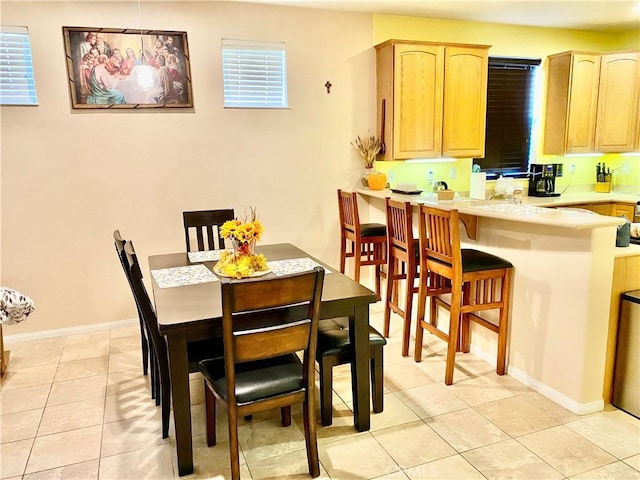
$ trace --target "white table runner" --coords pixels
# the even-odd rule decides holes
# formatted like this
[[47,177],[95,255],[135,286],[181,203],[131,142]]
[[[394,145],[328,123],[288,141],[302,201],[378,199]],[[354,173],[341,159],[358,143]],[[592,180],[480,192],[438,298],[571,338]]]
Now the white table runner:
[[219,281],[218,277],[213,274],[205,265],[192,265],[155,270],[152,270],[151,273],[160,288],[168,288],[196,284]]

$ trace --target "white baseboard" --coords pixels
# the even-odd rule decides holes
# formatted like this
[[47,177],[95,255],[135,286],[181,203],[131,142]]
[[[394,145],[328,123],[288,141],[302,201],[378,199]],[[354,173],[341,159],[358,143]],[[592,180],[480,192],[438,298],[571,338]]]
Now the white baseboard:
[[4,336],[4,340],[5,344],[15,343],[25,341],[79,334],[87,333],[135,325],[139,325],[139,321],[137,318],[129,319],[95,324],[91,324],[71,327],[34,332]]
[[[593,402],[584,404],[578,403],[565,395],[553,389],[537,380],[532,378],[522,371],[511,366],[507,366],[507,373],[512,377],[570,411],[578,415],[586,415],[604,410],[604,399]],[[471,352],[478,357],[490,364],[496,366],[496,359],[494,354],[489,354],[486,352],[475,349],[471,345]]]

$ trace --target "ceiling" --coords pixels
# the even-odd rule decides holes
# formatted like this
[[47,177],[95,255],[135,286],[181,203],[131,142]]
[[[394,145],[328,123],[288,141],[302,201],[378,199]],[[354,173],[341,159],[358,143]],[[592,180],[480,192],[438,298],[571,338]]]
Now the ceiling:
[[561,1],[539,0],[494,0],[490,1],[454,0],[427,1],[422,0],[222,0],[326,9],[450,19],[533,26],[574,29],[607,32],[621,32],[640,29],[640,0],[569,0]]

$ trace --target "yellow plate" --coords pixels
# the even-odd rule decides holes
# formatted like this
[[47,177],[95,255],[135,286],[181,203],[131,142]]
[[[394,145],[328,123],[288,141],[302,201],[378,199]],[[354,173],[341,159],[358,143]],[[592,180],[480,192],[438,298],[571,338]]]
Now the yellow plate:
[[[253,272],[252,274],[245,276],[239,278],[250,278],[251,278],[263,276],[269,273],[271,273],[271,269],[268,269],[264,271]],[[217,275],[224,277],[231,278],[238,278],[236,275],[229,275],[222,272],[218,270],[217,265],[213,267],[213,272]]]

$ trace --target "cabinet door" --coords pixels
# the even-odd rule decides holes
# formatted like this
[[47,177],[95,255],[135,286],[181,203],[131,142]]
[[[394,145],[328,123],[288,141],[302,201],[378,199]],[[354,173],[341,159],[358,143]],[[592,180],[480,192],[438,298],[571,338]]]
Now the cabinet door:
[[618,217],[624,216],[628,220],[633,223],[635,209],[634,205],[620,204],[613,204],[612,211],[611,215]]
[[443,157],[484,157],[488,69],[488,49],[462,46],[451,47],[447,46],[445,54],[443,131]]
[[612,204],[593,204],[592,207],[593,211],[599,214],[609,216],[612,214]]
[[601,60],[596,128],[595,149],[601,152],[621,152],[634,151],[637,133],[638,93],[640,80],[638,64],[638,52],[628,52],[624,53],[602,55]]
[[442,111],[442,86],[444,71],[444,46],[397,44],[395,48],[394,97],[394,158],[401,159],[441,156]]
[[594,148],[595,126],[597,107],[598,84],[600,65],[600,56],[596,54],[574,54],[572,60],[571,76],[569,92],[566,143],[566,153],[580,153],[593,152]]

